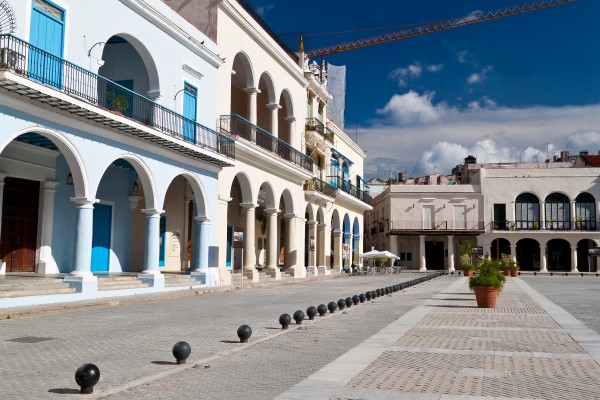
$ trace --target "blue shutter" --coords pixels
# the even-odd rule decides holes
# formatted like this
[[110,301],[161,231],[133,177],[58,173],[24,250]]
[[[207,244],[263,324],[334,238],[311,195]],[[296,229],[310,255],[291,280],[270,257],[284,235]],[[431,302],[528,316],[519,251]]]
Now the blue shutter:
[[34,6],[32,10],[30,38],[30,43],[35,47],[30,50],[28,71],[31,78],[60,89],[62,80],[62,62],[64,39],[64,11],[51,3],[45,2],[50,7],[55,8],[62,18],[60,20],[53,16]]
[[95,204],[93,210],[93,229],[92,244],[91,271],[94,272],[103,271],[108,272],[109,270],[111,233],[112,215],[112,206],[103,204]]
[[183,115],[185,119],[183,123],[183,136],[184,140],[194,143],[196,143],[196,129],[197,107],[197,88],[187,83],[184,83]]

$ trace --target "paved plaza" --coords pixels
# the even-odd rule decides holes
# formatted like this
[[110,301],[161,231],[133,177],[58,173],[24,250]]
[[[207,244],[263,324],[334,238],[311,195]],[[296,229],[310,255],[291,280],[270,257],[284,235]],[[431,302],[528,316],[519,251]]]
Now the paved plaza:
[[[278,321],[279,315],[362,293],[416,278],[419,274],[402,274],[389,277],[351,277],[203,295],[184,296],[160,301],[142,301],[111,307],[92,308],[0,321],[0,397],[8,399],[81,398],[138,399],[472,399],[481,398],[600,399],[600,339],[594,306],[600,298],[600,277],[516,277],[509,280],[495,310],[477,309],[465,277],[445,276],[309,321],[282,331]],[[89,361],[99,366],[102,376],[92,395],[80,395],[73,375],[78,366]],[[193,352],[186,364],[176,365],[170,351],[174,343],[182,339],[190,343]],[[254,331],[249,344],[240,344],[235,332],[240,324],[249,324]]]

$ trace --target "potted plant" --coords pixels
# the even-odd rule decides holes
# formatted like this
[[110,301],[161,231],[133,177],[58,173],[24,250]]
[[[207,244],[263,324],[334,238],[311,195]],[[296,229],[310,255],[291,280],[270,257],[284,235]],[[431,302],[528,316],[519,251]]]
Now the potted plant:
[[518,275],[519,267],[517,263],[513,261],[510,255],[508,254],[503,254],[505,253],[501,254],[500,263],[501,268],[506,276],[517,277]]
[[470,277],[473,275],[474,271],[476,268],[473,264],[465,263],[461,265],[461,269],[463,272],[464,276],[469,277]]
[[122,114],[128,108],[129,104],[126,96],[117,94],[113,92],[107,92],[105,96],[106,98],[106,104],[108,109],[114,111],[115,113]]
[[506,278],[500,270],[500,261],[485,258],[477,268],[475,274],[469,278],[469,288],[474,291],[478,307],[481,308],[495,308],[498,294],[503,288]]

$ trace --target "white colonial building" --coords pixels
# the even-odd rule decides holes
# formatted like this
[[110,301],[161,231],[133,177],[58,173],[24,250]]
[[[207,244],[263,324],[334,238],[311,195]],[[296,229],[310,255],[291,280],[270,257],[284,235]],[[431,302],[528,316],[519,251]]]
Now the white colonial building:
[[164,272],[192,270],[200,284],[215,284],[205,280],[210,268],[216,270],[217,261],[212,250],[216,246],[217,178],[222,169],[235,165],[235,141],[216,131],[217,70],[225,62],[219,57],[216,43],[196,29],[159,0],[51,0],[5,0],[0,3],[1,20],[12,22],[3,25],[0,40],[0,207],[2,214],[0,253],[3,273],[20,272],[44,274],[66,274],[65,281],[80,291],[92,293],[98,290],[98,276],[124,272],[136,273],[146,287],[155,291],[164,288]]
[[586,151],[574,158],[564,151],[561,156],[544,163],[512,163],[478,164],[473,157],[466,157],[464,165],[456,167],[453,176],[447,177],[436,175],[390,185],[373,200],[374,211],[365,213],[365,251],[372,245],[379,249],[387,248],[399,255],[402,266],[417,269],[446,269],[452,271],[458,264],[457,248],[460,243],[471,241],[482,247],[483,254],[498,259],[501,254],[508,254],[519,263],[521,270],[545,272],[558,271],[586,272],[596,270],[597,261],[595,256],[589,257],[589,249],[600,245],[599,215],[598,211],[600,196],[600,156],[589,156]]

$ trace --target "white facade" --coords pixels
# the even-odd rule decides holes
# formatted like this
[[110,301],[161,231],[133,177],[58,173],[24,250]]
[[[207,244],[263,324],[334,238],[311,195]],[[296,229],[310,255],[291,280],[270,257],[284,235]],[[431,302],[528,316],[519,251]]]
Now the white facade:
[[[5,272],[67,273],[66,280],[83,292],[96,291],[96,275],[121,272],[138,272],[141,279],[155,289],[163,288],[165,271],[196,271],[201,284],[215,285],[204,280],[210,267],[214,266],[214,225],[210,224],[217,212],[217,177],[222,168],[235,164],[233,142],[214,131],[216,112],[217,69],[223,62],[216,54],[217,46],[158,0],[89,1],[8,0],[17,22],[15,32],[3,32],[0,41],[0,172],[3,179],[1,255]],[[189,89],[183,94],[184,82],[197,89],[195,102]],[[25,241],[16,238],[22,234],[28,237]]]
[[422,185],[392,184],[374,199],[374,210],[366,216],[365,225],[368,233],[365,239],[366,247],[387,248],[401,256],[401,263],[408,268],[453,270],[458,264],[457,245],[470,240],[483,248],[483,254],[498,259],[503,254],[508,254],[520,264],[521,270],[541,272],[563,271],[580,272],[595,271],[597,263],[596,258],[588,256],[588,249],[600,245],[599,217],[598,213],[600,190],[597,183],[600,172],[599,167],[576,167],[577,163],[557,161],[543,164],[466,164],[460,169],[463,180],[472,184]]

